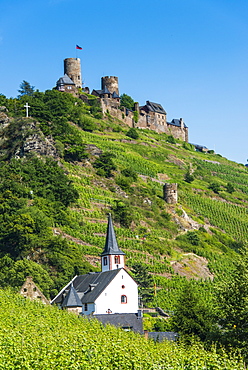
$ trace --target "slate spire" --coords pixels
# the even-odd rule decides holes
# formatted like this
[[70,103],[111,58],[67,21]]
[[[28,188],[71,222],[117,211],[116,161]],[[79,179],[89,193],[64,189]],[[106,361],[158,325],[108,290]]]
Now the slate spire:
[[119,249],[115,234],[115,233],[111,216],[109,213],[108,218],[107,234],[106,236],[105,247],[103,252],[101,255],[101,256],[108,255],[125,255],[125,253]]
[[77,293],[72,283],[70,287],[70,288],[62,304],[62,307],[81,307],[83,306]]

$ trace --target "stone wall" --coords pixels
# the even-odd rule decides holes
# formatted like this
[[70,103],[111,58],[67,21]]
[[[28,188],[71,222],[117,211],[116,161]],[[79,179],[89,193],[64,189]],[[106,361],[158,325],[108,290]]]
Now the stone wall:
[[[188,142],[188,127],[179,127],[166,122],[166,120],[158,119],[156,115],[148,115],[144,111],[140,111],[139,118],[137,123],[135,123],[134,118],[133,112],[129,110],[126,111],[126,109],[122,110],[120,107],[120,103],[115,100],[117,99],[103,98],[99,100],[101,100],[101,105],[103,113],[109,112],[113,116],[127,124],[130,127],[134,127],[144,129],[148,129],[153,130],[159,133],[165,133],[169,135],[173,135],[177,139]],[[160,124],[161,121],[164,124]]]
[[30,276],[28,276],[25,282],[21,288],[20,293],[24,298],[28,298],[32,300],[38,300],[46,304],[51,304],[43,294],[36,284],[33,282],[33,278]]

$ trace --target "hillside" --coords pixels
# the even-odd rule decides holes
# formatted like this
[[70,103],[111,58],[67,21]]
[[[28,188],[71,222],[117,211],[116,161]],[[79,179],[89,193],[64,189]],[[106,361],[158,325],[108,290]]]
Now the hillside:
[[[191,145],[164,134],[158,134],[149,130],[137,130],[138,136],[135,140],[128,127],[108,114],[102,117],[97,99],[88,95],[89,103],[57,91],[47,91],[18,99],[10,99],[0,96],[1,110],[0,114],[1,132],[0,148],[1,160],[1,218],[0,247],[1,285],[20,286],[27,273],[31,274],[47,295],[52,297],[73,275],[100,269],[99,254],[103,248],[106,229],[107,213],[112,212],[119,245],[126,254],[127,268],[138,262],[147,266],[154,279],[157,290],[151,305],[158,305],[168,311],[173,310],[177,295],[184,285],[185,278],[193,278],[192,284],[196,284],[205,296],[212,288],[212,280],[216,281],[229,273],[232,268],[232,263],[241,247],[247,243],[247,230],[248,174],[245,166],[230,161],[218,154],[196,152]],[[163,186],[165,182],[178,183],[178,204],[167,204],[163,198]],[[23,106],[27,101],[31,108],[32,118],[24,118]]]
[[0,290],[0,348],[1,352],[0,365],[1,369],[70,369],[82,369],[87,370],[106,369],[110,370],[115,369],[153,370],[160,369],[224,369],[229,370],[238,369],[245,369],[242,361],[238,355],[229,355],[221,349],[218,353],[214,347],[209,351],[205,351],[202,345],[198,342],[193,342],[189,347],[182,343],[173,343],[166,341],[162,343],[157,343],[132,332],[127,332],[112,326],[104,326],[97,320],[88,320],[82,317],[78,318],[73,314],[68,313],[52,306],[46,306],[39,302],[32,302],[8,290]]

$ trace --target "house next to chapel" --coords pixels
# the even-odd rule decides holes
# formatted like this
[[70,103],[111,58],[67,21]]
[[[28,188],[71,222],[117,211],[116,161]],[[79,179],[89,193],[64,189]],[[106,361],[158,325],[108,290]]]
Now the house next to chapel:
[[101,255],[101,272],[94,272],[83,275],[75,276],[59,293],[51,302],[51,303],[73,312],[90,317],[94,317],[104,323],[109,323],[123,328],[127,330],[133,330],[141,333],[143,331],[141,314],[138,303],[138,285],[125,269],[125,262],[124,258],[125,254],[119,247],[116,238],[111,216],[109,214],[108,221],[107,232],[104,250]]

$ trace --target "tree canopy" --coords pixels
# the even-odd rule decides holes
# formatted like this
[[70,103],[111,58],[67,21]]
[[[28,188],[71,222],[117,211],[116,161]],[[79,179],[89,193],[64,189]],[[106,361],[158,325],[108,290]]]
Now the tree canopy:
[[135,103],[131,96],[128,95],[124,93],[125,94],[122,94],[120,98],[121,98],[120,101],[120,105],[129,109],[132,110],[134,109],[134,103]]
[[34,94],[35,90],[34,86],[31,86],[30,83],[25,80],[24,79],[20,85],[20,89],[18,90],[19,94],[18,98],[19,97],[20,97],[24,95],[32,96]]

